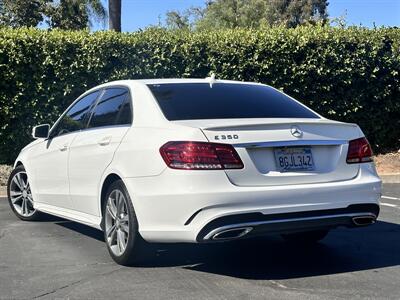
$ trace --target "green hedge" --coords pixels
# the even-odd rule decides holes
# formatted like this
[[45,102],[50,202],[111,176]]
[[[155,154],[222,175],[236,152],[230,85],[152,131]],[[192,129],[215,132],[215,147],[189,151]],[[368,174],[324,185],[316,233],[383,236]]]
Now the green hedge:
[[367,135],[377,152],[383,152],[400,148],[399,134],[400,130],[399,76],[400,66],[400,29],[376,29],[354,28],[345,29],[322,27],[300,27],[295,29],[276,28],[268,30],[232,30],[194,33],[186,32],[176,32],[154,29],[126,34],[110,32],[62,31],[48,31],[33,29],[0,29],[0,162],[11,162],[23,146],[30,141],[30,130],[33,125],[45,122],[52,123],[74,98],[87,89],[103,82],[119,79],[182,77],[206,77],[212,70],[220,78],[261,82],[269,84],[282,90],[300,100],[328,118],[358,123]]

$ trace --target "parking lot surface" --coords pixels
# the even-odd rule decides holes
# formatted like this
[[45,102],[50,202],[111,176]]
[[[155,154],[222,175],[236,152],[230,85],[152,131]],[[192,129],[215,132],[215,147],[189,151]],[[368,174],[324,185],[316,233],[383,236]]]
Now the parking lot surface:
[[400,184],[385,184],[379,220],[374,226],[350,230],[343,228],[335,229],[320,243],[311,247],[302,247],[285,243],[277,236],[232,243],[208,245],[156,245],[154,260],[139,267],[123,267],[115,264],[108,255],[101,232],[72,222],[50,216],[41,222],[22,222],[13,215],[5,198],[0,198],[0,299],[52,299],[56,298],[101,299],[194,299],[290,299],[346,299],[350,298],[399,299],[400,295]]

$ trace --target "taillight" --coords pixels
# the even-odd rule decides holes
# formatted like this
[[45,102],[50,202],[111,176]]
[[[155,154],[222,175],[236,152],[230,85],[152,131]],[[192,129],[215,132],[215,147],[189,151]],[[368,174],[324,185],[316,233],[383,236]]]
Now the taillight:
[[361,138],[349,141],[349,145],[348,149],[347,158],[346,160],[348,164],[357,163],[370,162],[374,159],[372,159],[373,154],[372,149],[368,141],[364,136],[363,138]]
[[239,156],[233,146],[228,144],[224,144],[201,142],[179,141],[169,142],[160,148],[161,155],[165,162],[170,168],[177,169],[200,170],[231,169],[239,169],[243,168],[243,164]]

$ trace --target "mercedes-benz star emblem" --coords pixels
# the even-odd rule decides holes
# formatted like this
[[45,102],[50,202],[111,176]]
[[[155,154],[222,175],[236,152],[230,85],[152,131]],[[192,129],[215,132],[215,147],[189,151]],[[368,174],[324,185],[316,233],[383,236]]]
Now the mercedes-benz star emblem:
[[303,133],[299,127],[295,125],[291,127],[291,134],[295,137],[300,138],[303,134]]

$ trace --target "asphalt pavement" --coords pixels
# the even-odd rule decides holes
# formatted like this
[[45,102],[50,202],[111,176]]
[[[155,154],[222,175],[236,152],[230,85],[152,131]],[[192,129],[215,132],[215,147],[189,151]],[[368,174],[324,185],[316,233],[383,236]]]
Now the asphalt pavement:
[[101,232],[85,226],[50,216],[39,222],[22,222],[12,214],[5,199],[0,197],[0,299],[51,299],[58,298],[81,299],[267,299],[368,299],[400,299],[400,184],[384,184],[380,220],[373,226],[349,230],[344,228],[335,229],[320,243],[312,247],[303,247],[287,244],[277,236],[240,242],[212,245],[177,244],[173,245],[155,245],[155,255],[152,261],[139,267],[123,267],[115,264],[108,255]]

